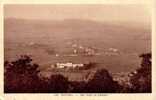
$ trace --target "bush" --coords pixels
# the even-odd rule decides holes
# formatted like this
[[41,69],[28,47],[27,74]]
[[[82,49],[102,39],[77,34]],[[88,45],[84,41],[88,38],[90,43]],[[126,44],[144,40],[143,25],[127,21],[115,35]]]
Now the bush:
[[151,84],[152,86],[151,81],[151,53],[146,53],[148,54],[143,54],[139,56],[142,58],[141,67],[136,70],[136,73],[133,73],[133,74],[130,79],[130,81],[132,85],[132,92],[139,93],[151,93]]
[[9,92],[14,92],[16,93],[21,92],[19,93],[24,92],[33,92],[37,91],[38,87],[37,83],[41,82],[39,81],[38,72],[39,74],[38,67],[40,67],[36,64],[31,64],[32,60],[29,56],[25,55],[21,56],[18,60],[11,62],[5,61],[4,66],[5,70],[4,77],[4,91],[8,93]]
[[48,90],[47,88],[48,92],[57,93],[61,93],[68,92],[69,84],[67,77],[66,79],[63,75],[57,74],[59,75],[51,75],[50,80],[49,78],[48,85],[49,89]]
[[70,85],[69,91],[73,93],[82,93],[86,92],[86,82],[84,81],[78,81],[80,82],[76,81],[72,81],[71,80]]
[[115,93],[118,89],[119,91],[119,84],[117,82],[113,81],[113,78],[112,77],[106,69],[99,69],[101,70],[97,70],[92,79],[90,79],[86,85],[86,92],[93,93]]

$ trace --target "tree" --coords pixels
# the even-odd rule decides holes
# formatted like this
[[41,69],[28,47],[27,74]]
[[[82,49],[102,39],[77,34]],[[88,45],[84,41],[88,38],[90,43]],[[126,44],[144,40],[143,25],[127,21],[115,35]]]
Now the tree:
[[5,60],[4,66],[5,70],[4,77],[4,88],[5,86],[4,91],[7,92],[34,92],[38,90],[39,77],[38,76],[39,71],[38,68],[39,66],[36,64],[31,64],[32,60],[29,56],[25,55],[22,55],[18,60],[10,62],[6,61]]
[[69,91],[73,93],[82,93],[86,92],[86,82],[84,81],[70,81],[70,86]]
[[49,89],[48,90],[47,88],[48,92],[55,93],[63,93],[68,92],[69,84],[69,82],[67,78],[62,75],[58,74],[54,75],[51,75],[50,79],[48,81],[48,85]]
[[99,69],[101,70],[97,70],[93,77],[94,78],[91,78],[88,82],[86,86],[86,92],[93,93],[110,93],[115,92],[119,89],[119,85],[118,83],[114,81],[112,77],[106,69]]
[[141,65],[141,67],[137,69],[135,73],[132,73],[132,76],[130,77],[130,81],[132,85],[132,92],[138,92],[143,93],[141,92],[150,93],[151,91],[151,53],[146,53],[148,54],[143,54],[138,57],[141,57],[142,58]]

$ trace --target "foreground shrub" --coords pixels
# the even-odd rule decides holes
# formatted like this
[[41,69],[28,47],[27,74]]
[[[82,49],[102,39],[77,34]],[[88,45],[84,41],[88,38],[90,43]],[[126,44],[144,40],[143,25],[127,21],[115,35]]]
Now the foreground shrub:
[[33,92],[37,91],[38,87],[38,85],[37,83],[41,82],[40,81],[38,75],[39,72],[38,69],[39,66],[36,64],[31,64],[32,60],[29,56],[26,55],[22,56],[18,59],[18,60],[10,62],[6,61],[5,62],[4,66],[5,70],[4,77],[4,91],[7,92],[14,92],[16,93],[21,92],[19,93],[26,92]]
[[148,54],[143,54],[139,56],[142,58],[141,67],[137,69],[135,73],[132,73],[131,79],[130,81],[132,85],[132,92],[139,93],[151,93],[151,88],[152,90],[151,85],[152,85],[151,82],[151,53],[146,53]]
[[97,70],[95,74],[94,73],[93,78],[90,79],[86,85],[86,92],[93,93],[113,93],[111,92],[115,93],[118,89],[119,91],[119,87],[120,87],[118,83],[112,80],[114,79],[112,77],[106,69],[99,69],[101,70]]
[[48,92],[57,93],[63,93],[68,92],[69,84],[69,82],[67,78],[66,79],[63,75],[57,74],[59,75],[51,75],[51,76],[48,82],[48,90],[47,88]]

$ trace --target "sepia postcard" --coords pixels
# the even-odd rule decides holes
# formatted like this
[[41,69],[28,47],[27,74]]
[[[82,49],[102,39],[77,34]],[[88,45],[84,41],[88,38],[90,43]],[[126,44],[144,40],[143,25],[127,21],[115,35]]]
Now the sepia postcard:
[[155,60],[154,44],[155,28],[154,30],[155,23],[154,14],[154,1],[146,0],[143,2],[135,0],[120,1],[111,0],[107,2],[107,0],[101,1],[86,2],[82,1],[75,2],[69,1],[65,3],[64,1],[56,2],[44,2],[40,1],[28,2],[2,2],[0,10],[2,11],[1,16],[1,51],[1,67],[0,100],[44,100],[61,99],[59,100],[69,99],[80,100],[78,99],[93,100],[101,100],[106,99],[110,100],[115,99],[132,100],[136,100],[140,99],[145,100],[154,100],[156,92],[154,88],[155,80],[155,65],[154,58]]

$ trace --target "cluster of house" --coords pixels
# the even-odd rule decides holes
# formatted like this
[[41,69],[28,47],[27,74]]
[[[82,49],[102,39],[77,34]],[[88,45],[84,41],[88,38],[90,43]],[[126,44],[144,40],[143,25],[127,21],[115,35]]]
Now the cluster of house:
[[[82,54],[87,56],[100,55],[102,55],[100,53],[96,52],[96,50],[91,47],[92,48],[81,46],[83,45],[72,44],[72,48],[74,48],[73,53],[73,54],[77,55],[75,54]],[[119,50],[116,48],[107,48],[109,49],[105,51],[104,54],[109,56],[114,55],[119,55]]]
[[111,52],[118,52],[118,49],[114,48],[109,48],[108,50]]
[[51,65],[51,68],[58,69],[80,69],[86,66],[85,64],[81,64],[80,62],[80,64],[76,64],[69,62],[65,63],[57,63],[53,65]]
[[89,55],[87,56],[91,55],[95,55],[96,53],[94,49],[87,47],[81,46],[83,45],[72,44],[72,48],[74,48],[73,53],[76,54],[81,53],[79,54]]
[[75,63],[68,62],[66,63],[60,63],[52,64],[51,67],[53,69],[62,69],[71,70],[69,69],[76,70],[86,70],[91,68],[95,66],[95,63],[90,62],[88,63],[84,63],[86,64],[79,63],[75,64]]

